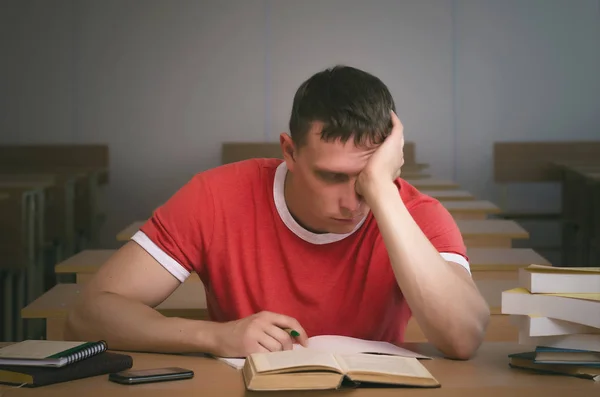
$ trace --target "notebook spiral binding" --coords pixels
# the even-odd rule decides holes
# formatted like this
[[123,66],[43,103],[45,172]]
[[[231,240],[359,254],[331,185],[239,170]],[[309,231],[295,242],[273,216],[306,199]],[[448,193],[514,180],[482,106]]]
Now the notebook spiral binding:
[[67,357],[66,356],[67,361],[67,365],[80,361],[98,354],[107,351],[107,345],[105,341],[98,341],[98,342],[86,348],[79,351],[75,352]]

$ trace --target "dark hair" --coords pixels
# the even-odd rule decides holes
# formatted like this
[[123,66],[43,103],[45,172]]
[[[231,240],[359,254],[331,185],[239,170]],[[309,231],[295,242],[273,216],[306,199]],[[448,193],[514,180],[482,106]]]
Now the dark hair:
[[355,145],[360,146],[380,144],[390,133],[392,126],[390,110],[395,111],[395,105],[391,94],[386,85],[378,78],[364,71],[348,66],[339,65],[317,73],[304,82],[298,89],[294,97],[289,126],[291,136],[296,146],[301,147],[305,142],[306,136],[311,127],[312,122],[319,121],[324,124],[321,134],[321,139],[328,141],[339,139],[344,143],[353,137]]

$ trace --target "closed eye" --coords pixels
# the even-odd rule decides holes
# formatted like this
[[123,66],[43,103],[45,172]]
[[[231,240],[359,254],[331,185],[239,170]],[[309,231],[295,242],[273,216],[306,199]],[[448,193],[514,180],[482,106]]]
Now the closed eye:
[[347,174],[339,173],[333,173],[329,172],[317,171],[317,174],[320,179],[326,182],[331,183],[341,183],[346,182],[349,178]]

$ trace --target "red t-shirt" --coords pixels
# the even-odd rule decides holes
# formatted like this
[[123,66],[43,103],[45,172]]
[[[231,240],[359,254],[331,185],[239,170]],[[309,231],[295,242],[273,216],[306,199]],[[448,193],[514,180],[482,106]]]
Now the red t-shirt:
[[[352,233],[345,234],[315,234],[304,229],[290,215],[283,197],[283,185],[287,170],[283,161],[275,159],[254,159],[218,167],[198,174],[153,214],[151,218],[132,239],[137,242],[182,282],[194,271],[198,274],[205,286],[209,314],[212,320],[221,322],[239,319],[260,311],[267,310],[291,316],[297,319],[310,336],[326,334],[347,336],[395,343],[402,342],[405,328],[411,313],[396,280],[374,216],[370,212]],[[398,179],[396,183],[407,209],[436,249],[448,260],[460,263],[469,271],[465,247],[459,230],[449,212],[436,200],[422,194],[404,180]]]

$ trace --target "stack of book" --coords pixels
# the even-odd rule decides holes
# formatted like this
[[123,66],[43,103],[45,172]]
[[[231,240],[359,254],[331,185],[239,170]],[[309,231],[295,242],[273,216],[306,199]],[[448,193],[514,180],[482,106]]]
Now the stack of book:
[[29,387],[36,387],[120,371],[132,368],[132,356],[117,353],[107,352],[107,346],[104,341],[90,342],[34,340],[27,340],[0,348],[0,383]]
[[510,366],[544,372],[577,376],[600,381],[600,267],[566,268],[547,266],[531,265],[519,271],[519,287],[502,292],[502,313],[510,315],[513,322],[519,329],[518,343],[535,347],[532,351],[509,355]]

